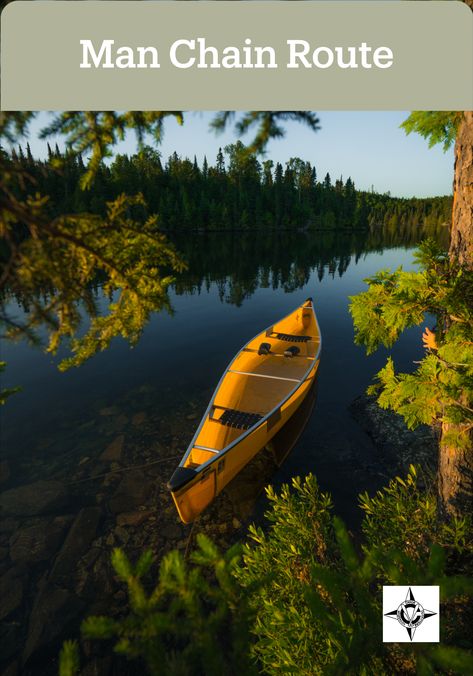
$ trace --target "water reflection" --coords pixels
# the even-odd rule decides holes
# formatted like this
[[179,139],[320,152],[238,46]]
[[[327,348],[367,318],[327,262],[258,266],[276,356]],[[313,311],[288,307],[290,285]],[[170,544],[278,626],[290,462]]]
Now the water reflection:
[[258,288],[280,289],[287,293],[303,288],[308,282],[313,270],[320,282],[327,276],[343,276],[351,262],[356,264],[360,258],[370,252],[382,253],[385,249],[398,247],[411,248],[427,237],[433,237],[447,248],[448,244],[448,228],[444,226],[433,228],[404,228],[393,230],[382,226],[371,230],[345,231],[307,231],[291,232],[287,231],[263,232],[206,233],[197,237],[176,237],[174,242],[189,264],[189,272],[181,276],[174,286],[178,295],[208,291],[213,283],[217,285],[220,301],[239,306],[256,292]]
[[[21,385],[24,391],[12,397],[2,411],[2,444],[1,489],[9,491],[7,516],[0,531],[0,574],[9,576],[21,591],[7,611],[8,659],[33,644],[28,634],[41,637],[42,616],[31,608],[48,607],[48,592],[56,592],[57,561],[68,561],[71,569],[59,580],[66,603],[80,599],[85,613],[122,612],[124,600],[109,563],[112,549],[121,545],[134,560],[147,547],[161,555],[173,548],[187,549],[191,529],[180,524],[165,484],[189,442],[220,377],[233,355],[250,337],[313,295],[323,338],[316,407],[310,397],[268,448],[257,456],[199,520],[198,528],[224,546],[242,535],[245,523],[258,515],[257,498],[265,484],[287,482],[294,476],[315,473],[323,490],[332,492],[336,511],[352,526],[356,521],[358,492],[377,489],[388,480],[378,451],[348,411],[352,400],[363,392],[387,357],[385,349],[367,358],[363,350],[355,346],[347,297],[364,289],[363,280],[382,267],[412,267],[412,248],[426,232],[377,232],[219,233],[189,236],[175,243],[189,261],[189,272],[178,279],[169,295],[175,314],[157,313],[151,318],[138,345],[133,350],[121,339],[79,368],[60,374],[51,357],[25,344],[5,344],[2,356],[9,364],[5,386]],[[407,371],[422,354],[421,327],[408,330],[391,351],[399,368]],[[62,627],[62,615],[71,605],[50,610],[54,626]],[[36,643],[33,654],[37,673],[49,673],[38,659]],[[33,504],[27,515],[16,505]],[[278,464],[292,446],[292,451],[278,470]]]

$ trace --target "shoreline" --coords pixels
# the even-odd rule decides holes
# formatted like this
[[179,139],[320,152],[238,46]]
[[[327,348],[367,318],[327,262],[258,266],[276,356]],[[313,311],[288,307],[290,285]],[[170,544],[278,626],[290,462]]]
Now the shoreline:
[[[156,440],[156,422],[143,411],[136,413],[124,423],[124,412],[117,407],[103,407],[100,417],[122,429],[94,459],[83,454],[68,482],[42,480],[7,490],[1,495],[4,514],[1,531],[1,587],[4,592],[2,635],[8,648],[4,653],[4,674],[53,674],[60,644],[64,638],[78,637],[80,621],[86,616],[96,614],[121,615],[128,601],[123,587],[114,575],[110,562],[111,552],[119,545],[134,562],[146,548],[155,552],[157,560],[173,549],[189,553],[198,532],[205,532],[222,550],[244,538],[249,524],[255,520],[261,525],[265,499],[262,495],[263,487],[271,482],[277,467],[268,451],[261,451],[193,525],[181,524],[163,479],[171,474],[183,445],[198,417],[197,405],[184,404],[173,427],[179,431],[168,448]],[[360,395],[348,409],[356,422],[372,439],[377,451],[376,470],[391,477],[405,473],[412,461],[434,470],[436,455],[436,436],[428,427],[410,432],[398,415],[379,409],[373,399]],[[114,659],[93,652],[82,673],[115,674]],[[127,426],[141,431],[133,445],[126,437]],[[150,433],[156,442],[149,447],[146,440]]]

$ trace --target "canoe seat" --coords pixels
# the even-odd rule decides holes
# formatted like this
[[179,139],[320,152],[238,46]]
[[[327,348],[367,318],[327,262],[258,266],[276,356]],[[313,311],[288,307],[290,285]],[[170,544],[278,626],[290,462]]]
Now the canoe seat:
[[311,336],[299,335],[294,335],[281,333],[277,333],[276,336],[277,339],[289,342],[307,342],[313,339]]
[[214,420],[224,425],[235,428],[247,430],[261,420],[263,416],[259,414],[240,411],[239,410],[226,408],[220,418]]

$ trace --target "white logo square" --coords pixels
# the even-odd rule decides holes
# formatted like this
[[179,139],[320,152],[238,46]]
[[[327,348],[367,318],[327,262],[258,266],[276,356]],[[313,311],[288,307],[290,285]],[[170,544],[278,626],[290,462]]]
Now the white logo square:
[[383,642],[439,642],[439,586],[383,586]]

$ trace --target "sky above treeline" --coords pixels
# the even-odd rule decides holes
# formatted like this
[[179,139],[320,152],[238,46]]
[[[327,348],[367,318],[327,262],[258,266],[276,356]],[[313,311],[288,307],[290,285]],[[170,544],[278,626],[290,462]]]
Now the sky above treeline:
[[[395,197],[425,197],[452,194],[454,156],[452,148],[444,153],[441,145],[429,149],[426,141],[416,134],[406,135],[399,125],[408,117],[408,112],[323,111],[318,114],[321,129],[315,133],[300,123],[291,122],[285,123],[286,134],[283,139],[273,140],[268,144],[265,158],[284,164],[292,157],[299,157],[315,166],[319,181],[329,172],[333,180],[342,176],[344,181],[350,176],[359,190],[374,190],[381,193],[389,192]],[[238,137],[231,127],[219,135],[209,128],[212,112],[190,112],[185,114],[184,126],[180,126],[171,118],[165,122],[163,141],[158,148],[164,161],[175,151],[182,157],[197,158],[200,165],[206,155],[210,165],[214,163],[219,148],[236,141]],[[40,113],[31,125],[28,139],[33,155],[39,159],[47,156],[47,143],[38,138],[39,131],[49,120],[48,113]],[[132,132],[115,147],[115,152],[131,154],[137,151],[136,135]],[[53,144],[57,141],[61,150],[64,146],[61,138],[53,138],[48,141]],[[244,142],[251,142],[251,132],[240,139]]]

